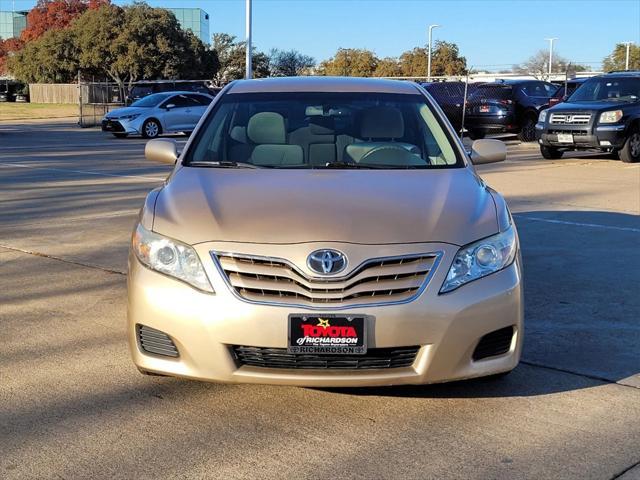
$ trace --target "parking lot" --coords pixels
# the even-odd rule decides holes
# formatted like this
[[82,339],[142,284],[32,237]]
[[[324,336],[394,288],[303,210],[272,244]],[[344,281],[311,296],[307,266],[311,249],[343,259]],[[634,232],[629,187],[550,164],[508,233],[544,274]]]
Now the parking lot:
[[80,129],[68,121],[0,122],[0,458],[0,478],[322,478],[515,478],[640,479],[640,187],[640,164],[625,164],[603,155],[583,154],[557,160],[542,160],[536,144],[521,144],[508,137],[508,161],[478,168],[485,181],[506,196],[520,232],[525,269],[526,337],[522,364],[507,378],[401,388],[324,389],[215,384],[140,375],[130,361],[125,338],[127,250],[132,226],[146,192],[161,183],[171,168],[145,161],[143,139],[116,139],[95,129]]

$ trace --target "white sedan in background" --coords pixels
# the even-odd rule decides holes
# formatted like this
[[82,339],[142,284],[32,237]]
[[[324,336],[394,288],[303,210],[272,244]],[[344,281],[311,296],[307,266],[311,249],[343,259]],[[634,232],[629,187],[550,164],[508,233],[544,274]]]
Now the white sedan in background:
[[158,93],[150,95],[133,102],[130,106],[116,109],[107,113],[102,120],[101,125],[103,131],[109,132],[120,139],[132,134],[139,134],[146,138],[154,138],[161,134],[181,132],[188,134],[193,130],[213,99],[210,95],[199,93],[180,91]]

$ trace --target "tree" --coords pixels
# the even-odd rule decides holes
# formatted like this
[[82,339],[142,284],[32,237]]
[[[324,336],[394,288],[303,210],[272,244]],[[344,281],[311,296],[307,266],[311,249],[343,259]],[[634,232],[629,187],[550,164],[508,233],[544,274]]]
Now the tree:
[[379,60],[376,68],[374,72],[374,76],[379,77],[397,77],[402,75],[402,74],[399,62],[397,58],[390,57],[386,57]]
[[[216,85],[223,85],[233,80],[245,78],[245,61],[246,44],[242,41],[236,41],[236,36],[224,33],[214,33],[213,38],[213,49],[217,57],[219,64],[219,68],[214,78]],[[265,53],[257,51],[252,45],[252,69],[254,78],[261,78],[269,76],[269,58]]]
[[[399,65],[402,76],[409,76],[426,77],[428,65],[427,59],[428,53],[426,48],[417,47],[412,50],[403,52],[399,59]],[[434,67],[435,52],[432,52],[432,75],[439,75]]]
[[17,52],[22,49],[24,45],[23,41],[17,38],[9,38],[5,40],[0,40],[0,75],[5,75],[7,72],[7,61],[9,57]]
[[7,63],[8,69],[15,77],[27,83],[65,83],[73,81],[78,71],[77,51],[73,31],[69,29],[51,30],[42,35],[38,40],[27,42],[24,47],[9,58]]
[[435,76],[456,76],[465,75],[467,72],[466,58],[459,55],[459,48],[455,43],[437,40],[434,44],[432,55],[431,75]]
[[282,51],[277,49],[272,49],[269,55],[269,68],[271,76],[297,76],[309,74],[310,70],[314,67],[316,63],[314,58],[302,54],[294,49],[286,51]]
[[362,77],[371,77],[376,70],[379,60],[372,51],[364,49],[352,49],[340,48],[333,57],[322,62],[319,67],[319,72],[323,75],[351,76]]
[[[531,75],[538,79],[547,79],[549,70],[549,51],[542,49],[537,52],[525,62],[519,65],[514,65],[512,70],[515,73]],[[576,72],[587,70],[584,66],[573,63],[560,55],[554,53],[552,61],[552,73],[563,73],[572,74]]]
[[96,9],[106,4],[110,3],[110,0],[38,0],[37,5],[27,14],[27,27],[21,32],[21,39],[26,42],[37,39],[50,29],[61,29],[67,27],[72,21],[78,17],[88,9]]
[[86,12],[74,22],[72,28],[76,35],[80,68],[84,71],[99,70],[119,84],[123,90],[131,88],[133,82],[142,79],[153,79],[157,78],[170,79],[191,78],[205,74],[213,76],[217,64],[214,52],[208,52],[205,46],[192,34],[182,31],[174,15],[166,9],[150,7],[143,3],[135,3],[129,6],[121,7],[113,5],[104,5],[98,9]]
[[[619,43],[615,47],[612,53],[603,59],[603,70],[606,72],[617,70],[624,70],[626,66],[626,55],[627,47],[625,44]],[[634,70],[640,70],[640,46],[632,44],[629,49],[629,69]]]

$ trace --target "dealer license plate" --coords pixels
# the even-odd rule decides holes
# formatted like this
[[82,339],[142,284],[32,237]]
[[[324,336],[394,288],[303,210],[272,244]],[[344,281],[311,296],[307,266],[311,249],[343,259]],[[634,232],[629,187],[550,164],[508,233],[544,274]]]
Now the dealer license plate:
[[557,137],[558,142],[561,143],[573,143],[573,135],[571,134],[558,134]]
[[366,324],[364,316],[310,315],[289,315],[288,353],[299,354],[365,354],[367,350],[366,341]]

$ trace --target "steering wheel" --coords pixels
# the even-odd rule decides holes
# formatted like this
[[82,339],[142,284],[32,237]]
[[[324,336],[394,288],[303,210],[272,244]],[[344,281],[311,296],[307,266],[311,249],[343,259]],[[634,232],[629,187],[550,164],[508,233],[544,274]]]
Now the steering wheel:
[[382,145],[374,148],[363,155],[358,163],[363,163],[402,166],[422,165],[425,163],[421,159],[414,154],[410,152],[404,147],[390,144],[391,145]]

